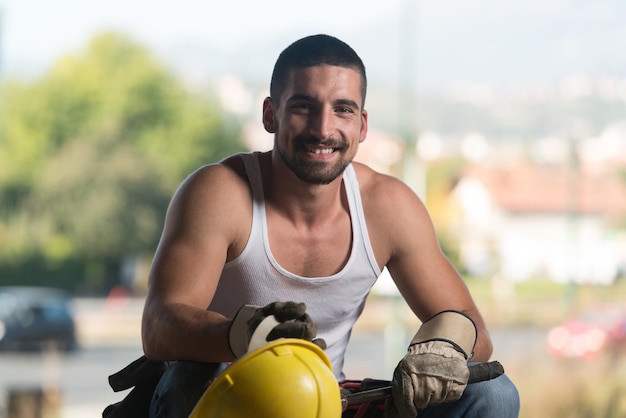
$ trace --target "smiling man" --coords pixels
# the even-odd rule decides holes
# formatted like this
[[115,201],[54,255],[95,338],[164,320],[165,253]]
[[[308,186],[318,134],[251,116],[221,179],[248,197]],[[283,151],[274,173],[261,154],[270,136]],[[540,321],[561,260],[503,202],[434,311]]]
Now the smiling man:
[[189,176],[174,195],[167,214],[164,230],[152,266],[142,325],[143,347],[147,358],[171,362],[155,390],[150,415],[156,417],[186,417],[209,382],[224,366],[248,352],[251,336],[268,316],[275,318],[262,339],[266,342],[285,337],[308,339],[326,350],[338,383],[344,381],[343,361],[352,328],[362,311],[369,291],[386,266],[405,300],[422,324],[393,376],[394,398],[387,416],[436,416],[517,417],[520,401],[515,387],[505,375],[490,381],[468,386],[468,361],[488,361],[493,346],[483,320],[463,280],[441,250],[427,210],[413,191],[399,180],[352,161],[367,134],[368,114],[364,107],[367,84],[364,64],[351,47],[330,35],[315,35],[298,40],[280,54],[271,77],[270,96],[263,101],[262,124],[275,139],[272,151],[240,154],[201,168]]
[[[283,162],[299,179],[309,184],[328,184],[337,179],[351,162],[356,153],[358,144],[364,140],[367,132],[367,113],[363,108],[363,98],[358,103],[355,98],[362,97],[361,76],[357,69],[324,64],[316,66],[293,69],[288,75],[281,89],[274,87],[271,98],[264,99],[263,120],[265,130],[275,134],[275,148]],[[323,92],[314,87],[320,85],[328,86]]]

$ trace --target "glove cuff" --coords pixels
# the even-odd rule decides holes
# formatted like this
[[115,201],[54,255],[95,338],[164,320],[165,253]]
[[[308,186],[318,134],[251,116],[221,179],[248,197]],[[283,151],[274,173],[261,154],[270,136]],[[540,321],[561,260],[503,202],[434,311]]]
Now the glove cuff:
[[432,341],[443,341],[451,344],[468,359],[472,357],[477,338],[477,329],[473,320],[463,313],[456,311],[442,311],[424,323],[422,325],[410,343],[410,347],[416,344]]
[[236,358],[239,358],[245,354],[248,350],[249,342],[251,337],[248,330],[248,322],[254,315],[256,311],[261,306],[251,305],[243,305],[238,311],[232,321],[229,331],[229,347]]

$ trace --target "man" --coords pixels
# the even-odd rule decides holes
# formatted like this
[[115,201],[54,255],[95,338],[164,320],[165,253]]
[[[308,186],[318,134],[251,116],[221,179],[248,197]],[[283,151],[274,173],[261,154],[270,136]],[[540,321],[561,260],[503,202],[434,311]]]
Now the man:
[[275,319],[262,341],[291,336],[311,340],[326,349],[338,381],[343,380],[343,357],[352,326],[361,313],[368,292],[385,266],[414,313],[424,322],[394,374],[394,407],[402,417],[442,412],[460,415],[475,409],[474,416],[503,418],[518,415],[519,403],[516,390],[506,376],[466,388],[469,361],[487,361],[492,353],[492,344],[482,318],[460,276],[441,251],[427,210],[411,189],[397,179],[376,172],[365,165],[351,162],[368,131],[368,112],[364,109],[367,73],[359,57],[348,45],[333,37],[316,34],[293,43],[279,56],[272,75],[269,97],[263,101],[262,120],[265,130],[274,136],[274,148],[269,152],[234,155],[219,163],[202,167],[187,178],[176,192],[168,210],[163,234],[152,266],[142,325],[143,347],[147,358],[175,362],[163,375],[152,400],[151,416],[187,416],[209,379],[222,369],[219,365],[236,360],[247,351],[251,333],[267,316]]

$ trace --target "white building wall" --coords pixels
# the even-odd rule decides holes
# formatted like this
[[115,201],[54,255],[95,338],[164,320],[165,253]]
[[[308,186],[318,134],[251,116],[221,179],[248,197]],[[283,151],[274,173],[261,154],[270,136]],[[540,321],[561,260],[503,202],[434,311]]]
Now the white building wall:
[[624,244],[617,236],[610,236],[602,218],[598,216],[581,215],[573,218],[568,214],[518,213],[509,213],[496,206],[482,183],[472,179],[462,179],[453,193],[453,197],[461,209],[462,216],[458,226],[462,261],[470,273],[480,275],[498,274],[507,280],[516,282],[539,276],[547,277],[560,283],[573,282],[578,283],[609,284],[613,282],[623,261],[620,251]]

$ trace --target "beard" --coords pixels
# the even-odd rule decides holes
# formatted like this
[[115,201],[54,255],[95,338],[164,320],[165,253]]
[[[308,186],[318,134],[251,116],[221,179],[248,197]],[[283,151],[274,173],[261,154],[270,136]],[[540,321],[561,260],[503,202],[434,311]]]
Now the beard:
[[[294,148],[296,152],[290,157],[279,144],[276,136],[275,138],[275,147],[278,149],[280,157],[287,167],[302,181],[314,185],[325,185],[330,183],[339,177],[344,171],[351,161],[345,159],[347,147],[346,142],[332,141],[322,141],[312,138],[306,138],[298,137],[294,138]],[[340,158],[332,162],[316,161],[304,157],[306,150],[305,148],[307,144],[314,145],[323,145],[335,148],[333,152],[339,154]]]

